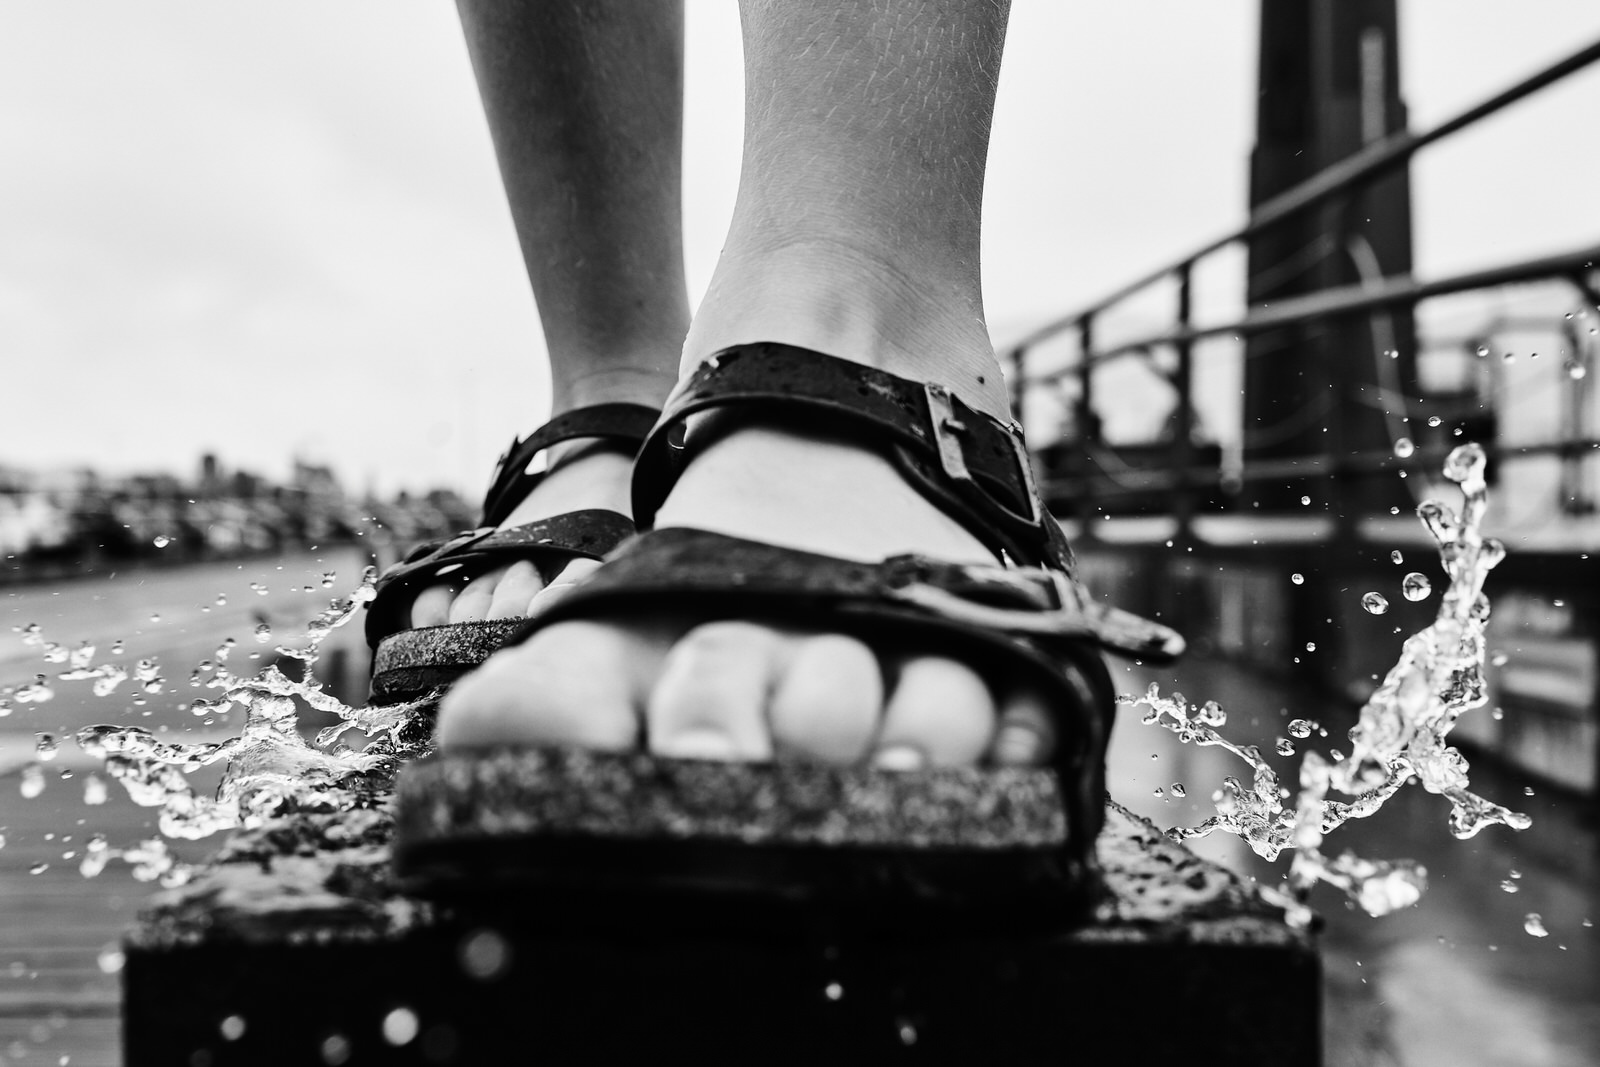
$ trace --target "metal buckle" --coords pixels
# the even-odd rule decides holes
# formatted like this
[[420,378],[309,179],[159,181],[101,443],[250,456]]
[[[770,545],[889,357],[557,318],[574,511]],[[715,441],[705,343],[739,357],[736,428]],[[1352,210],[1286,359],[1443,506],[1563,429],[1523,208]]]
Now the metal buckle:
[[932,433],[944,472],[954,480],[973,481],[970,471],[965,463],[962,445],[956,434],[968,427],[956,417],[951,391],[935,383],[925,383],[925,391]]
[[[962,444],[958,434],[968,428],[955,412],[953,395],[949,389],[936,383],[924,383],[932,433],[944,473],[953,479],[970,482],[974,480],[965,462]],[[1044,514],[1035,482],[1031,459],[1020,433],[1007,428],[1004,435],[1012,448],[1022,481],[1028,509],[1025,520],[1036,526],[1042,522]]]

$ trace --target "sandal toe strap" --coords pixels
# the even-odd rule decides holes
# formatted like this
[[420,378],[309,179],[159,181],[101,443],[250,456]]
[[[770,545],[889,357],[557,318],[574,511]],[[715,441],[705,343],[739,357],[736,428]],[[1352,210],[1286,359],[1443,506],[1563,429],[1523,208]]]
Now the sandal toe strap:
[[635,532],[634,524],[624,515],[605,509],[589,509],[559,514],[524,525],[498,530],[489,526],[463,532],[450,540],[422,546],[404,561],[388,569],[379,580],[375,597],[367,609],[366,632],[369,645],[375,649],[383,638],[410,627],[409,608],[419,592],[438,581],[465,582],[501,564],[525,560],[533,562],[546,582],[573,557],[601,559]]

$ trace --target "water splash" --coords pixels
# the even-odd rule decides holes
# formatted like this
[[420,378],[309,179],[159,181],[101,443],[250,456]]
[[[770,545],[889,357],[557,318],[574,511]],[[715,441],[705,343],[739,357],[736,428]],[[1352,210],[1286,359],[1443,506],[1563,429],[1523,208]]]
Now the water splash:
[[[226,664],[237,642],[229,637],[189,674],[192,686],[220,691],[219,696],[191,701],[188,710],[210,722],[243,710],[240,732],[222,741],[180,742],[165,740],[142,727],[118,725],[89,725],[72,736],[79,748],[102,763],[102,771],[85,777],[85,803],[104,803],[109,779],[118,783],[134,803],[159,810],[158,827],[164,838],[193,840],[238,827],[253,828],[290,813],[339,813],[382,804],[397,766],[425,749],[432,732],[418,715],[428,701],[352,709],[327,692],[314,673],[322,644],[335,630],[349,623],[375,595],[376,569],[368,567],[352,594],[334,599],[306,625],[303,635],[276,647],[279,655],[300,662],[302,677],[296,681],[271,664],[253,676],[235,675]],[[108,696],[131,676],[145,693],[159,693],[165,685],[156,658],[139,659],[131,672],[113,663],[93,664],[94,648],[86,644],[71,652],[46,642],[37,624],[20,630],[25,644],[39,648],[47,661],[70,664],[62,680],[92,680],[95,696]],[[160,837],[117,850],[96,835],[78,867],[85,877],[96,877],[113,858],[129,863],[137,878],[171,887],[184,884],[194,871],[174,858]],[[25,799],[39,796],[47,785],[41,761],[54,757],[58,741],[41,733],[34,762],[22,768],[21,791]],[[298,729],[302,705],[339,719],[309,743]],[[214,795],[201,795],[187,776],[218,762],[226,765]],[[48,699],[48,682],[42,674],[32,686],[20,686],[13,697],[24,704]],[[341,740],[352,729],[367,736],[361,752]],[[259,642],[272,639],[264,623],[253,634]]]
[[[1253,771],[1249,786],[1230,775],[1213,797],[1217,813],[1196,826],[1168,830],[1175,839],[1201,838],[1219,830],[1239,835],[1262,858],[1275,861],[1286,849],[1295,852],[1282,886],[1266,891],[1299,924],[1310,920],[1304,900],[1317,881],[1331,883],[1370,914],[1380,915],[1414,903],[1426,887],[1426,871],[1413,861],[1370,861],[1347,852],[1330,859],[1323,850],[1325,836],[1351,819],[1367,818],[1411,779],[1450,802],[1449,829],[1456,838],[1467,839],[1494,823],[1525,830],[1532,819],[1469,792],[1466,759],[1444,739],[1461,714],[1487,703],[1483,673],[1489,602],[1481,589],[1488,572],[1505,557],[1504,545],[1479,531],[1487,506],[1484,452],[1475,443],[1454,448],[1444,464],[1444,475],[1459,485],[1465,502],[1459,514],[1437,501],[1425,501],[1417,511],[1436,543],[1448,582],[1434,623],[1405,641],[1399,659],[1363,707],[1350,735],[1351,752],[1330,762],[1313,750],[1303,754],[1293,807],[1283,804],[1290,794],[1256,746],[1238,746],[1218,733],[1179,692],[1165,697],[1154,683],[1142,698],[1119,698],[1125,703],[1149,706],[1143,722],[1169,729],[1183,742],[1223,747],[1243,760]],[[1408,599],[1423,599],[1429,587],[1425,577],[1413,572],[1404,583]],[[1315,724],[1296,718],[1287,729],[1293,738],[1309,738]],[[1349,796],[1349,802],[1329,799],[1330,790]],[[1278,750],[1293,748],[1288,739],[1280,739]],[[1422,595],[1411,593],[1420,578]]]

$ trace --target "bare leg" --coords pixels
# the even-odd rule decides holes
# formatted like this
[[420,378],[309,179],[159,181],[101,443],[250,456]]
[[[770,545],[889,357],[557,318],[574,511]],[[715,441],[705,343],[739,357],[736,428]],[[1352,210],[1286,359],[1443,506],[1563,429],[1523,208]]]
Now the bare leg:
[[[460,0],[458,6],[525,263],[537,302],[550,359],[555,413],[601,402],[626,401],[659,406],[675,379],[678,356],[689,322],[680,233],[683,21],[681,3],[622,0]],[[507,521],[512,526],[562,511],[602,506],[627,513],[628,455],[590,453],[555,472]],[[524,614],[542,585],[531,565],[520,564],[509,574],[495,570],[462,590],[439,586],[420,595],[412,614],[415,625]],[[562,582],[586,568],[575,565]]]
[[[684,349],[685,371],[727,344],[782,341],[949,386],[975,406],[1004,415],[1006,395],[983,321],[978,254],[983,172],[1006,15],[1005,4],[982,0],[960,3],[745,0],[746,142],[739,197],[728,243]],[[1041,759],[1051,740],[1037,700],[944,657],[904,656],[880,673],[876,651],[852,637],[794,630],[778,620],[731,620],[690,627],[684,619],[655,618],[553,625],[461,682],[444,705],[439,735],[446,746],[564,742],[618,748],[633,744],[642,717],[653,749],[667,755],[761,760],[783,750],[845,763],[867,756],[888,767],[972,762],[987,753],[1010,763]],[[903,483],[889,463],[854,444],[788,428],[746,428],[721,439],[696,458],[659,513],[657,526],[694,526],[847,557],[875,559],[906,550],[973,562],[991,558],[967,532]],[[898,679],[886,694],[881,677]]]

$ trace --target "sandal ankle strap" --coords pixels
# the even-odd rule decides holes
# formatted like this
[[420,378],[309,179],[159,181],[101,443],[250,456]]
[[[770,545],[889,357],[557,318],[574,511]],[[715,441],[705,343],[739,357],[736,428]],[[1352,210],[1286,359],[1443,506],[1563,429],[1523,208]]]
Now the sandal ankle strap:
[[646,528],[693,455],[686,429],[692,415],[722,409],[735,424],[800,419],[807,425],[859,435],[882,448],[917,490],[961,523],[995,553],[1017,563],[1071,571],[1071,554],[1057,524],[1044,510],[1033,482],[1031,463],[1020,427],[975,410],[942,385],[917,382],[843,359],[784,344],[758,342],[721,351],[705,362],[676,390],[636,459],[633,484],[633,511],[640,528]]
[[527,467],[539,454],[554,445],[579,438],[597,438],[613,440],[637,447],[647,438],[659,415],[656,409],[636,403],[616,402],[581,407],[555,416],[527,437],[513,442],[499,459],[484,501],[480,526],[499,526],[544,477],[546,471],[527,472]]

